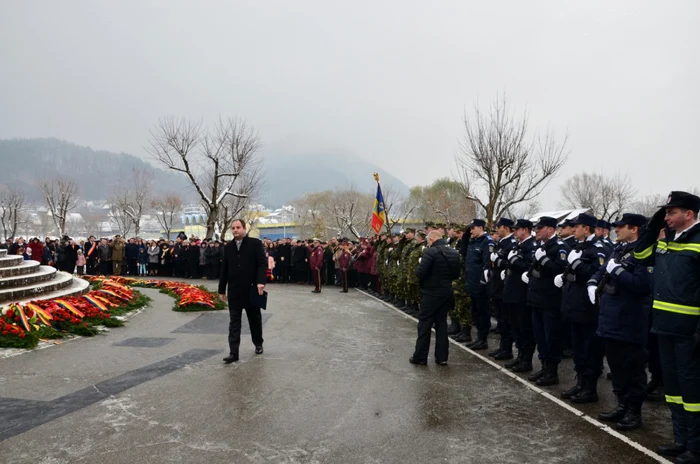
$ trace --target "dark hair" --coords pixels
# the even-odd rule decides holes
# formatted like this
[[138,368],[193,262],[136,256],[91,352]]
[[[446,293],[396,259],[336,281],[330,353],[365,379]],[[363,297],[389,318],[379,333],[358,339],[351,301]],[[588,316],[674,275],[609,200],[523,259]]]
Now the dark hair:
[[244,219],[236,218],[238,219],[234,219],[231,223],[232,225],[236,222],[240,222],[241,226],[244,228],[246,228],[246,223]]

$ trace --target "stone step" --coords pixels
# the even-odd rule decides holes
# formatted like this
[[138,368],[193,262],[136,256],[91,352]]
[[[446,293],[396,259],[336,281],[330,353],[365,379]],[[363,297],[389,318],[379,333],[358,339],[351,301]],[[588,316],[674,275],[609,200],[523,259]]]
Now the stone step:
[[0,249],[0,257],[3,257],[7,255],[7,249]]
[[[64,276],[70,276],[68,285],[51,292],[35,295],[31,297],[14,300],[10,301],[13,303],[25,303],[36,300],[50,300],[58,298],[63,298],[80,295],[88,292],[90,284],[86,280],[79,278],[75,278],[64,272],[58,271],[56,279],[60,279]],[[0,306],[10,303],[9,301],[5,303],[0,303]]]
[[0,256],[0,268],[11,267],[19,266],[24,260],[23,256],[17,255],[11,255],[7,256]]
[[40,262],[32,260],[26,260],[17,266],[5,267],[0,267],[0,279],[15,276],[30,274],[39,271],[40,266]]
[[72,285],[73,281],[72,275],[62,272],[58,272],[53,268],[46,266],[41,266],[41,268],[50,268],[47,270],[41,270],[41,277],[48,280],[38,280],[32,284],[26,284],[22,286],[6,288],[0,290],[0,302],[12,302],[27,299],[31,300],[40,298],[42,294],[45,294],[64,289]]
[[38,270],[31,274],[9,277],[0,279],[0,290],[11,289],[19,287],[24,287],[33,285],[53,279],[57,271],[56,269],[50,266],[40,266]]

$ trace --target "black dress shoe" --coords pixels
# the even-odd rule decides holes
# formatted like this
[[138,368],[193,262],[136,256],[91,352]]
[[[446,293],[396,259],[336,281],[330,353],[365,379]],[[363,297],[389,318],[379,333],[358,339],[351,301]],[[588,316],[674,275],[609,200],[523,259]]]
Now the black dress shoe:
[[477,340],[477,341],[467,346],[471,349],[476,351],[488,349],[488,342],[485,340]]
[[263,346],[261,345],[257,346],[256,346],[255,350],[255,354],[260,355],[258,354],[263,354]]
[[500,353],[502,349],[498,348],[497,349],[489,351],[488,354],[489,357],[494,357]]
[[233,363],[239,361],[239,356],[237,355],[229,355],[228,357],[224,358],[223,357],[223,361],[227,364]]
[[435,363],[438,365],[442,366],[446,366],[448,365],[447,361],[441,361],[435,360]]
[[548,372],[540,378],[534,383],[539,386],[548,386],[555,385],[559,384],[559,376],[555,373]]
[[531,362],[522,361],[517,364],[511,368],[511,371],[515,373],[520,373],[529,372],[533,370],[533,366]]
[[680,464],[700,464],[700,454],[687,450],[676,458],[675,463]]
[[311,293],[321,293],[321,291],[313,290],[312,289]]
[[545,373],[545,370],[544,365],[540,370],[533,373],[528,376],[528,380],[533,382],[538,380],[542,377],[543,377]]
[[422,365],[427,365],[427,361],[425,360],[417,360],[412,357],[408,359],[411,364]]
[[578,404],[582,404],[591,403],[597,402],[599,400],[597,390],[584,388],[576,394],[570,397],[571,402]]
[[561,397],[564,399],[569,399],[580,392],[582,390],[583,386],[583,381],[580,377],[578,380],[577,378],[577,383],[571,388],[567,390],[561,392]]
[[[599,421],[610,422],[615,422],[619,421],[624,418],[627,412],[628,405],[623,402],[618,401],[617,405],[615,410],[607,412],[600,413],[598,417]],[[665,444],[660,446],[666,446]],[[685,449],[685,447],[682,448]]]
[[512,352],[501,351],[501,352],[494,356],[494,359],[499,361],[504,360],[508,360],[513,359],[513,355]]
[[686,450],[686,446],[680,444],[674,443],[665,444],[659,445],[657,449],[657,453],[663,456],[677,457],[683,454]]
[[630,431],[642,427],[641,407],[630,407],[627,412],[625,416],[616,424],[616,429],[622,431]]

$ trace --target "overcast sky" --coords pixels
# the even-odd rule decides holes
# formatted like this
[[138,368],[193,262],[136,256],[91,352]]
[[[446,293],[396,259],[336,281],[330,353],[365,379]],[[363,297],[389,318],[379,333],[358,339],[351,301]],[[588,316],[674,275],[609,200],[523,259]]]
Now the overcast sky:
[[463,132],[462,117],[477,101],[486,105],[499,93],[506,92],[515,110],[529,110],[532,130],[549,126],[561,136],[568,132],[571,159],[542,199],[542,207],[555,207],[558,186],[579,170],[630,174],[641,195],[698,185],[700,105],[700,1],[683,1],[477,1],[229,1],[4,1],[0,5],[0,138],[53,136],[93,147],[145,156],[150,127],[164,114],[212,120],[219,115],[240,115],[256,126],[269,150],[290,139],[318,150],[343,149],[373,161],[411,185],[426,184],[453,171],[453,158]]

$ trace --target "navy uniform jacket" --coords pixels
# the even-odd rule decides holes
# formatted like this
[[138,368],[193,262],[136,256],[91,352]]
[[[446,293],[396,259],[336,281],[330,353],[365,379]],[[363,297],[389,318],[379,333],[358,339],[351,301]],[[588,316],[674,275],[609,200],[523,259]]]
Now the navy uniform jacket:
[[504,284],[504,280],[501,279],[501,271],[506,270],[508,262],[507,257],[510,251],[517,248],[517,241],[512,234],[503,238],[496,243],[494,247],[494,252],[498,254],[498,258],[492,263],[493,269],[490,282],[491,286],[491,296],[495,299],[503,299]]
[[611,258],[622,265],[611,274],[606,273],[606,265],[601,267],[588,283],[590,285],[599,286],[603,280],[607,278],[607,283],[602,290],[600,298],[600,306],[597,335],[604,338],[610,338],[637,344],[646,344],[648,332],[648,322],[651,309],[651,290],[653,269],[644,265],[635,258],[633,252],[637,242],[632,242],[619,245]]
[[652,331],[657,334],[678,336],[689,338],[700,331],[700,222],[676,238],[676,231],[667,228],[664,240],[656,241],[657,232],[649,229],[641,236],[633,256],[648,266],[653,266],[653,320]]
[[511,304],[525,304],[527,300],[527,295],[528,285],[522,281],[522,274],[529,271],[534,258],[535,239],[531,237],[519,243],[516,248],[518,254],[512,257],[507,263],[506,277],[504,287],[503,302]]
[[539,261],[535,260],[533,251],[533,265],[529,273],[529,282],[528,289],[527,304],[536,308],[554,308],[559,309],[561,305],[561,289],[554,286],[554,278],[558,275],[563,273],[568,263],[567,259],[569,247],[555,236],[545,242],[541,247],[546,252],[546,256],[542,257]]
[[569,321],[577,323],[597,323],[598,310],[590,301],[587,294],[588,281],[601,267],[606,261],[608,255],[604,246],[596,237],[578,244],[573,250],[582,251],[581,257],[567,266],[564,276],[564,285],[562,289],[562,313]]
[[[486,233],[479,237],[471,239],[467,242],[465,261],[465,289],[468,296],[481,296],[487,293],[487,283],[484,276],[484,271],[490,271],[490,255],[494,248],[494,244],[489,235]],[[464,242],[461,247],[464,251]]]
[[577,244],[578,243],[575,237],[576,236],[571,235],[563,239],[560,239],[571,249],[573,249]]

